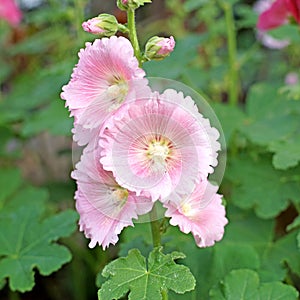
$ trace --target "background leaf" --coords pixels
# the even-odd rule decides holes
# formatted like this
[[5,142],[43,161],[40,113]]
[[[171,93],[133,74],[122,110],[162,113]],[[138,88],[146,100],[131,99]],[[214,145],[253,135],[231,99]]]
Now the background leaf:
[[239,270],[234,270],[229,273],[220,284],[210,291],[210,299],[215,300],[238,300],[242,299],[247,300],[258,300],[262,299],[267,300],[283,299],[296,300],[298,299],[298,293],[294,287],[286,285],[280,282],[273,282],[260,284],[259,277],[257,273],[251,270],[243,269]]
[[9,203],[4,206],[0,212],[0,281],[5,278],[9,278],[9,285],[11,290],[17,290],[22,292],[31,290],[34,285],[34,273],[33,269],[37,268],[42,275],[48,275],[57,270],[65,263],[71,260],[71,254],[66,247],[53,243],[61,237],[68,237],[75,229],[75,223],[77,219],[77,215],[74,211],[68,210],[41,220],[41,218],[45,210],[45,202],[47,195],[43,189],[36,189],[31,186],[21,190],[10,199]]

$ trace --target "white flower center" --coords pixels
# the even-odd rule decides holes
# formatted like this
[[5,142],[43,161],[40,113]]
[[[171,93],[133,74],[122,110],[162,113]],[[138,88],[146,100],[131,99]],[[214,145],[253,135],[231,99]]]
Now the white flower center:
[[186,202],[186,196],[185,198],[181,204],[180,206],[180,210],[182,214],[189,218],[193,218],[195,214],[195,210],[190,203]]
[[125,99],[128,93],[128,84],[124,81],[121,81],[117,82],[108,87],[107,91],[107,95],[111,102],[110,109],[109,107],[109,112],[118,109],[121,105],[121,104]]
[[168,142],[164,140],[159,141],[153,140],[149,145],[147,151],[147,156],[151,161],[151,167],[154,172],[165,171],[167,166],[166,161],[168,158],[170,154],[170,149],[169,144]]
[[113,189],[111,193],[112,199],[114,202],[118,202],[122,205],[125,204],[128,198],[128,190],[120,187]]

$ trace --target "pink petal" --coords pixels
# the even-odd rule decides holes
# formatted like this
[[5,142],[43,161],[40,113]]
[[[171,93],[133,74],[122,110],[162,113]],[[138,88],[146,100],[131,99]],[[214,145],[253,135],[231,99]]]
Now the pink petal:
[[21,11],[16,4],[14,0],[1,0],[0,5],[0,19],[4,19],[10,24],[13,26],[14,26],[18,25],[21,21],[22,17],[22,13]]
[[286,0],[286,3],[288,10],[295,19],[298,24],[300,24],[300,1],[298,0]]
[[289,12],[288,11],[286,0],[276,0],[271,6],[268,10],[264,11],[259,17],[257,25],[257,28],[261,30],[269,30],[280,26],[286,23]]

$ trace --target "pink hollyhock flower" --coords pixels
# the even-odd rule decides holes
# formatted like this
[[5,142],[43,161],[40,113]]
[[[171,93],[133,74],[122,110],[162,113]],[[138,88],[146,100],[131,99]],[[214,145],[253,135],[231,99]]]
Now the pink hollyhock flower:
[[99,161],[99,151],[95,152],[90,152],[84,151],[80,161],[76,166],[76,170],[72,172],[72,177],[77,180],[77,190],[75,194],[76,204],[76,208],[80,215],[80,230],[84,232],[87,237],[91,239],[89,247],[93,248],[97,243],[105,249],[110,244],[115,244],[118,240],[118,236],[124,227],[133,226],[132,219],[136,219],[139,215],[144,214],[150,211],[152,207],[152,201],[145,197],[141,196],[136,196],[136,194],[125,189],[117,184],[111,172],[105,171]]
[[1,0],[0,5],[0,19],[4,19],[10,24],[13,26],[14,26],[18,25],[21,21],[22,17],[22,13],[16,4],[14,0]]
[[75,131],[75,140],[82,145],[89,141],[89,135],[94,135],[93,130],[98,129],[107,117],[119,108],[124,101],[128,98],[132,99],[136,97],[137,92],[143,93],[147,88],[147,80],[143,79],[145,72],[138,66],[138,62],[134,55],[134,52],[131,44],[125,37],[114,37],[108,38],[98,39],[91,43],[86,43],[86,48],[79,51],[79,61],[72,74],[70,82],[62,88],[61,98],[66,100],[66,104],[74,117]]
[[221,147],[217,141],[219,134],[217,130],[211,127],[209,121],[200,114],[193,100],[189,97],[184,97],[182,93],[171,89],[166,91],[161,95],[155,94],[149,99],[138,99],[121,112],[113,117],[100,137],[99,143],[103,149],[101,161],[105,170],[112,171],[117,181],[121,186],[137,193],[149,193],[153,201],[158,199],[162,200],[175,190],[187,193],[192,192],[196,183],[202,178],[206,178],[208,174],[213,172],[213,167],[217,165],[217,152]]
[[204,180],[198,184],[192,194],[182,195],[173,195],[169,202],[165,203],[163,207],[167,208],[166,214],[165,212],[166,217],[170,217],[170,224],[174,226],[179,226],[180,230],[186,234],[192,232],[196,243],[200,247],[206,247],[214,245],[216,241],[218,241],[222,239],[224,232],[224,228],[228,221],[225,216],[225,210],[221,200],[222,196],[216,193],[218,188],[212,185],[206,180]]
[[257,28],[264,31],[272,29],[288,23],[288,18],[292,16],[299,25],[300,23],[300,5],[299,0],[277,0],[272,3],[269,9],[263,12],[259,17],[257,25]]

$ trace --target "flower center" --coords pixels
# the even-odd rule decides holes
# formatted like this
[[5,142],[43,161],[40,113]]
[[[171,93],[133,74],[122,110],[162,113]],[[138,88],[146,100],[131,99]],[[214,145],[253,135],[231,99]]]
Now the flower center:
[[147,156],[150,161],[151,159],[151,166],[152,170],[156,172],[159,171],[165,171],[167,166],[166,162],[169,157],[170,157],[171,149],[171,143],[165,139],[162,139],[158,141],[156,140],[152,140],[148,146],[146,153]]
[[107,91],[107,95],[110,100],[111,104],[109,108],[109,112],[118,109],[121,105],[121,104],[125,99],[128,93],[128,86],[127,82],[122,80],[118,80],[108,87]]
[[111,195],[113,200],[117,202],[120,202],[121,205],[125,204],[128,198],[128,190],[121,187],[119,187],[114,189],[113,188]]
[[182,201],[180,205],[180,209],[181,213],[187,217],[192,219],[194,217],[195,213],[196,212],[194,207],[188,202],[187,201],[187,197],[189,196],[187,196],[183,198]]

